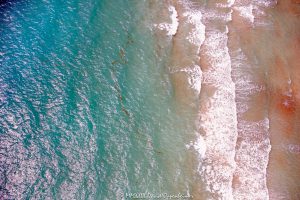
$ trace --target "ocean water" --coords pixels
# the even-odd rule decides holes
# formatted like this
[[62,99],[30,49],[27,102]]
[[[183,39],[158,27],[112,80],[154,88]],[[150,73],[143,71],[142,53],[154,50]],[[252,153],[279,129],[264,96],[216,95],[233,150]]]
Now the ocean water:
[[1,6],[1,44],[0,97],[1,101],[0,138],[0,186],[0,199],[132,199],[125,194],[147,192],[155,194],[178,192],[186,195],[189,190],[192,180],[187,169],[189,162],[188,151],[185,145],[189,142],[190,129],[189,113],[180,112],[177,108],[169,78],[165,72],[164,59],[156,54],[153,37],[146,21],[144,13],[148,5],[147,1],[93,1],[61,1],[57,0],[43,1],[16,1],[5,1]]
[[300,36],[299,21],[299,0],[111,0],[7,0],[0,3],[0,200],[23,199],[108,199],[185,199],[208,200],[299,200],[300,185],[299,92],[299,40]]

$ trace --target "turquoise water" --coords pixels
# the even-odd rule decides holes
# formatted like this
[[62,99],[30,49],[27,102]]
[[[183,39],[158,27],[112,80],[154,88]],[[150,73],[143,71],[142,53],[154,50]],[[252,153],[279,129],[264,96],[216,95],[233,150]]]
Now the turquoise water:
[[130,199],[125,193],[143,192],[160,193],[185,193],[191,189],[194,180],[190,178],[192,164],[185,146],[191,139],[192,127],[188,125],[189,115],[179,111],[173,97],[173,89],[166,72],[164,59],[156,55],[155,42],[146,20],[147,1],[131,0],[75,0],[71,1],[49,0],[39,1],[35,0],[17,1],[8,1],[1,5],[0,34],[0,156],[0,199]]

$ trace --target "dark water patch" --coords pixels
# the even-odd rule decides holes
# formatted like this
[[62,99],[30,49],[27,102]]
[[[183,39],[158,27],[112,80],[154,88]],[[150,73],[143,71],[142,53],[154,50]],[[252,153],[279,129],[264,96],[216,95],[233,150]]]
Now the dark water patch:
[[126,101],[126,99],[125,98],[120,84],[116,72],[121,68],[126,68],[128,63],[128,59],[126,56],[127,52],[126,52],[129,47],[134,43],[134,41],[130,33],[129,34],[127,30],[126,32],[127,37],[126,35],[125,43],[120,47],[119,48],[117,56],[115,57],[111,63],[110,67],[111,77],[113,81],[113,87],[115,90],[117,94],[121,108],[121,110],[127,117],[131,117],[131,114],[128,109],[127,110],[124,104]]
[[0,19],[0,23],[3,19],[3,15],[4,17],[5,15],[8,11],[12,9],[17,5],[23,3],[25,3],[25,0],[0,0],[0,14],[1,18]]
[[8,6],[12,4],[13,4],[14,1],[10,0],[0,0],[0,6],[3,7]]

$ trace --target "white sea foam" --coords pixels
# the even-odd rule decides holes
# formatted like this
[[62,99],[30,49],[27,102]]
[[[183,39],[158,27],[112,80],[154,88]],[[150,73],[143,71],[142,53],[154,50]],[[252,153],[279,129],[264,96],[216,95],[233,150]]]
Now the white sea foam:
[[176,10],[174,6],[169,6],[168,10],[170,13],[170,17],[171,23],[165,23],[155,24],[153,25],[161,30],[165,30],[166,31],[168,36],[172,36],[176,34],[177,32],[178,27],[179,23],[177,17],[178,19],[178,15]]
[[[202,20],[202,15],[200,11],[195,10],[188,5],[189,4],[184,4],[184,2],[182,2],[183,8],[184,6],[184,11],[182,15],[183,26],[187,26],[186,29],[187,27],[189,31],[188,34],[187,32],[185,37],[186,41],[188,41],[187,45],[194,46],[196,50],[194,51],[196,52],[186,52],[189,54],[194,54],[193,58],[197,58],[195,60],[191,60],[193,64],[199,62],[200,57],[199,59],[198,53],[199,55],[200,48],[203,43],[205,39],[205,27],[201,20]],[[199,95],[201,88],[202,76],[202,72],[200,66],[196,64],[191,65],[180,70],[185,72],[189,75],[188,80],[188,82],[190,86],[196,93],[196,95]]]
[[[199,95],[201,89],[202,73],[200,66],[198,65],[199,59],[199,54],[200,48],[205,38],[205,27],[201,21],[201,12],[193,9],[188,5],[181,2],[183,4],[178,4],[179,10],[183,12],[178,16],[180,20],[178,34],[174,40],[173,47],[181,50],[176,52],[181,52],[178,54],[172,55],[173,60],[170,70],[171,73],[179,72],[183,72],[187,74],[188,81],[189,87],[195,91],[195,96]],[[187,62],[182,62],[183,59]]]
[[[189,34],[186,38],[189,42],[200,47],[205,39],[205,27],[201,20],[202,19],[202,15],[200,11],[197,11],[189,9],[189,10],[182,14],[186,19],[187,17],[186,22],[187,22],[193,25],[190,31],[189,30]],[[199,53],[199,52],[200,51],[196,52]]]
[[209,9],[205,10],[203,10],[202,13],[206,12],[205,13],[205,15],[203,15],[203,20],[206,21],[217,22],[215,21],[225,22],[225,23],[230,21],[232,20],[231,11],[229,12],[215,12],[215,10]]
[[171,13],[171,27],[168,33],[170,35],[175,35],[177,31],[179,23],[177,18],[178,16],[177,12],[174,6],[170,6],[169,9],[169,10]]
[[233,192],[234,199],[241,200],[246,200],[259,199],[263,200],[269,198],[266,182],[266,170],[269,159],[269,153],[271,149],[270,141],[268,135],[269,122],[268,118],[266,118],[258,122],[252,122],[240,120],[239,121],[238,125],[239,141],[237,145],[235,158],[237,165],[236,169],[234,174],[236,182],[234,185],[235,186]]
[[267,8],[270,7],[274,6],[278,3],[277,0],[253,0],[253,1],[252,3],[258,6]]
[[[178,9],[178,16],[174,17],[174,11],[169,10],[173,19],[180,19],[176,29],[177,33],[175,42],[187,42],[189,52],[184,48],[181,54],[185,56],[192,54],[190,63],[177,67],[172,67],[171,73],[178,72],[188,73],[188,81],[190,85],[200,96],[200,107],[199,118],[197,122],[197,139],[185,147],[194,149],[198,152],[199,158],[198,171],[204,183],[209,194],[208,199],[268,199],[268,191],[266,185],[266,171],[271,147],[268,134],[269,124],[268,118],[255,122],[249,122],[241,119],[242,114],[249,110],[248,104],[250,95],[265,90],[264,86],[255,83],[252,74],[241,73],[251,67],[247,62],[247,58],[240,50],[232,54],[233,58],[230,57],[228,46],[228,31],[227,23],[232,20],[232,9],[238,11],[240,15],[253,24],[260,24],[255,19],[263,9],[271,4],[264,4],[260,1],[255,1],[251,4],[244,5],[242,0],[237,4],[232,0],[220,4],[216,4],[215,8],[201,7],[197,12],[189,1],[179,1],[185,5],[183,9]],[[198,61],[204,58],[207,65],[202,73]],[[203,58],[197,56],[200,51]],[[236,179],[242,184],[235,183]],[[174,63],[181,63],[176,59]],[[185,46],[180,43],[180,47]]]
[[240,16],[241,16],[248,21],[252,23],[252,25],[257,26],[268,26],[272,25],[272,21],[267,18],[270,17],[266,14],[265,10],[268,8],[273,6],[277,4],[277,0],[256,0],[248,1],[240,0],[236,0],[235,4],[233,6],[235,10],[239,12]]
[[[202,103],[200,111],[200,124],[201,141],[197,144],[205,146],[205,151],[200,149],[199,154],[201,159],[199,167],[199,171],[202,178],[207,185],[207,190],[212,194],[211,198],[218,199],[264,199],[268,198],[268,192],[266,188],[266,168],[268,161],[269,152],[271,148],[268,136],[268,120],[267,118],[259,122],[254,123],[243,121],[237,121],[239,114],[248,111],[248,105],[242,101],[236,101],[236,93],[239,95],[249,95],[264,90],[264,87],[253,83],[253,79],[250,75],[246,76],[235,77],[235,83],[233,82],[231,69],[232,65],[242,70],[243,64],[241,61],[246,59],[244,55],[238,54],[239,58],[238,62],[232,63],[227,44],[227,38],[228,28],[226,27],[224,32],[209,27],[210,23],[214,23],[217,20],[226,23],[231,20],[231,12],[227,13],[216,13],[211,9],[204,17],[208,29],[203,47],[204,55],[208,61],[210,66],[203,74],[203,84],[215,87],[216,91],[212,96]],[[240,14],[252,23],[254,22],[254,17],[252,13],[253,7],[238,7]],[[232,186],[234,176],[239,178],[239,180],[242,184],[233,189]],[[238,133],[243,138],[238,145],[236,144]],[[260,140],[255,144],[254,140]],[[226,18],[221,19],[224,15]],[[217,5],[220,7],[227,7],[223,6]]]
[[231,52],[232,68],[232,74],[236,89],[236,98],[238,122],[238,139],[235,158],[237,167],[234,173],[234,181],[233,198],[239,200],[246,200],[259,199],[263,200],[269,198],[268,190],[266,184],[266,170],[269,159],[269,154],[271,147],[268,133],[269,131],[269,122],[268,118],[258,121],[250,121],[242,120],[242,115],[250,109],[248,105],[251,100],[251,96],[256,93],[261,92],[265,90],[264,86],[254,82],[255,78],[252,72],[256,67],[249,64],[247,58],[240,48],[236,52]]
[[216,6],[221,8],[225,8],[230,7],[234,4],[235,0],[227,0],[226,2],[222,3],[216,3]]
[[238,6],[233,8],[238,11],[243,18],[244,16],[244,18],[252,23],[254,23],[254,20],[255,18],[253,14],[253,5],[249,4],[251,5],[245,6]]
[[[200,98],[200,107],[198,127],[200,135],[197,141],[193,144],[195,149],[198,150],[200,161],[198,170],[200,175],[206,186],[206,191],[210,194],[209,199],[233,199],[232,192],[232,184],[233,174],[235,167],[235,149],[237,134],[237,129],[235,97],[235,87],[231,78],[231,63],[227,45],[228,36],[227,38],[228,29],[225,23],[223,31],[214,27],[214,23],[219,22],[227,22],[231,20],[231,11],[227,12],[218,12],[218,9],[215,10],[212,9],[208,10],[201,10],[203,15],[202,17],[204,24],[209,31],[206,31],[205,39],[202,45],[202,54],[209,63],[202,75],[202,90]],[[212,96],[206,97],[207,90],[211,90],[211,86],[216,89]],[[222,5],[222,7],[230,7],[233,2],[228,1],[228,6]]]
[[[201,12],[197,11],[186,5],[180,19],[181,24],[179,24],[180,29],[176,39],[182,42],[187,42],[185,46],[192,50],[186,51],[183,49],[182,54],[191,58],[191,64],[187,66],[173,67],[179,72],[183,72],[188,74],[188,81],[191,87],[200,95],[201,84],[210,84],[218,88],[214,95],[210,100],[206,102],[207,112],[200,112],[200,120],[199,129],[201,129],[197,135],[196,141],[190,143],[187,147],[195,149],[199,157],[199,172],[206,185],[207,191],[221,199],[232,199],[232,178],[235,166],[234,160],[234,156],[236,136],[236,115],[234,97],[234,85],[231,79],[231,68],[230,59],[227,46],[227,31],[223,32],[217,30],[209,33],[207,39],[205,35],[205,26],[202,22],[202,16]],[[201,59],[198,55],[202,46],[207,49],[207,55],[210,59],[212,69],[204,73],[201,70],[200,66],[196,64]],[[183,30],[190,30],[190,32],[186,32]],[[187,40],[180,40],[184,38]]]
[[199,158],[199,160],[203,160],[205,157],[206,149],[207,149],[205,140],[204,139],[197,131],[196,133],[197,137],[196,141],[192,141],[188,144],[186,146],[187,149],[191,149],[192,148],[197,151]]
[[[236,0],[239,2],[230,1],[220,4],[216,4],[216,8],[201,8],[201,18],[206,30],[205,40],[201,48],[202,55],[204,56],[209,67],[206,66],[202,74],[201,104],[198,123],[200,136],[198,140],[189,145],[198,150],[200,163],[198,170],[207,187],[207,191],[212,195],[208,198],[217,199],[269,199],[268,190],[266,184],[266,170],[269,159],[269,154],[271,147],[269,136],[269,121],[267,117],[258,121],[250,121],[242,120],[242,115],[249,110],[250,95],[265,91],[265,86],[254,82],[255,78],[249,71],[254,67],[247,62],[247,57],[243,54],[241,49],[230,54],[227,45],[228,35],[228,27],[225,25],[232,20],[231,16],[232,10],[224,11],[224,8],[231,8],[239,12],[240,16],[255,26],[269,25],[268,18],[265,12],[266,8],[273,5],[275,1],[264,1],[260,0],[252,1],[248,1]],[[287,149],[294,152],[298,152],[298,146],[290,146]],[[211,90],[212,87],[216,91],[210,96],[206,96],[206,90]]]
[[227,45],[227,31],[223,32],[219,30],[210,30],[207,35],[203,45],[204,55],[209,61],[209,69],[203,73],[203,84],[207,86],[213,86],[216,90],[213,95],[201,104],[199,125],[200,132],[206,143],[205,159],[199,164],[199,172],[202,178],[207,185],[207,191],[211,193],[211,198],[222,199],[233,199],[232,194],[232,180],[235,167],[235,163],[234,159],[237,134],[236,107],[235,102],[235,87],[231,78],[231,63]]
[[284,145],[284,149],[286,149],[289,153],[298,154],[300,153],[300,144],[289,144],[285,146]]
[[191,88],[195,91],[197,95],[200,93],[201,88],[202,76],[202,72],[200,66],[196,65],[192,65],[194,66],[187,67],[179,70],[176,72],[184,72],[188,74],[188,82]]

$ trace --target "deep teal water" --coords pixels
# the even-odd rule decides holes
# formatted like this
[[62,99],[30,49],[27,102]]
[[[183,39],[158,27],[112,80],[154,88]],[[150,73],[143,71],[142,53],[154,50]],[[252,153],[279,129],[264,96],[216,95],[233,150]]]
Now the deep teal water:
[[187,124],[188,118],[179,114],[173,96],[173,89],[165,69],[164,58],[160,58],[156,55],[154,38],[146,22],[147,1],[131,0],[75,0],[71,1],[49,0],[40,1],[34,0],[8,1],[1,5],[0,36],[0,199],[129,199],[124,194],[136,192],[168,193],[177,192],[185,193],[190,187],[192,183],[187,174],[190,168],[185,145],[188,141],[191,128]]

